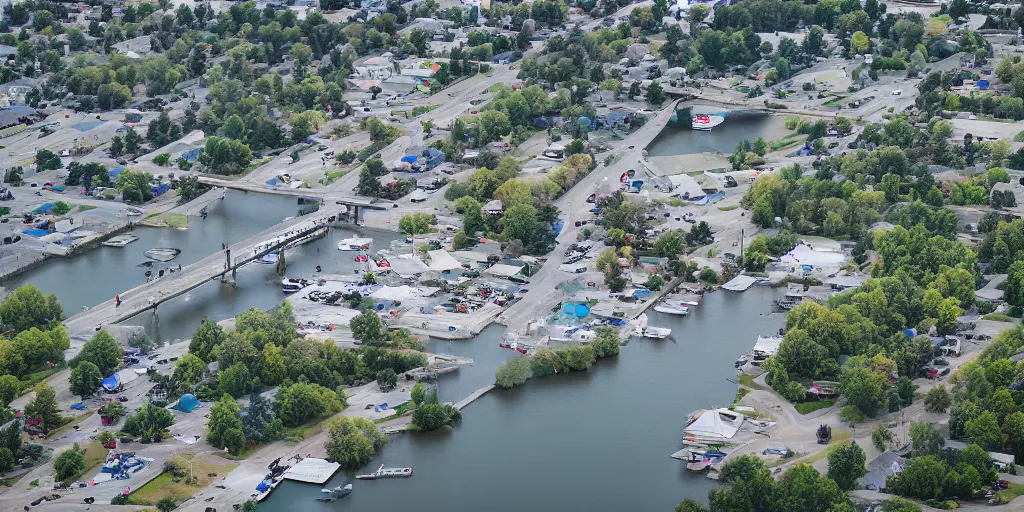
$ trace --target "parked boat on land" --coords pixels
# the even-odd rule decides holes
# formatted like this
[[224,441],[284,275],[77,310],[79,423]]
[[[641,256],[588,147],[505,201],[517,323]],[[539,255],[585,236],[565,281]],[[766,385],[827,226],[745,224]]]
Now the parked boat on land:
[[280,256],[277,251],[273,251],[260,257],[257,261],[262,264],[276,264],[279,262]]
[[672,330],[668,328],[657,327],[648,325],[648,318],[646,314],[639,315],[635,321],[634,335],[641,337],[653,339],[664,339],[671,335]]
[[369,250],[370,246],[373,242],[372,238],[351,237],[341,240],[338,244],[338,249],[344,251],[364,251]]
[[353,488],[352,484],[347,484],[343,486],[338,486],[332,489],[325,488],[321,490],[321,495],[315,499],[322,501],[332,502],[338,499],[343,498],[351,494]]
[[383,463],[378,470],[373,473],[365,474],[356,476],[357,479],[365,479],[372,480],[382,478],[402,478],[411,477],[413,473],[413,469],[408,467],[402,468],[385,468]]

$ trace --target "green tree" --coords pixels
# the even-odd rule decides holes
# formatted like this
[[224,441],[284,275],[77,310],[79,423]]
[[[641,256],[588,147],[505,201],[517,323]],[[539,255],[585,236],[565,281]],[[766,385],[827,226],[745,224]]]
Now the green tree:
[[1002,447],[1002,432],[999,426],[996,414],[990,411],[983,411],[981,414],[974,418],[967,420],[965,424],[965,436],[972,441],[988,451],[996,451]]
[[60,453],[54,460],[55,479],[59,481],[67,481],[75,477],[85,470],[85,451],[80,448],[77,442],[71,448]]
[[88,361],[94,364],[103,375],[110,375],[119,365],[124,353],[123,347],[110,334],[105,331],[101,331],[84,344],[80,352],[69,364],[73,367],[77,366],[80,362]]
[[57,401],[55,391],[49,384],[44,381],[39,384],[35,389],[36,395],[25,407],[24,412],[26,418],[35,419],[40,419],[42,422],[41,428],[45,434],[61,426],[63,421]]
[[376,381],[378,385],[383,392],[388,392],[394,389],[397,385],[397,375],[393,368],[386,368],[376,373]]
[[411,399],[414,404],[418,405],[424,402],[426,398],[426,389],[422,382],[417,382],[414,386],[411,391]]
[[869,49],[870,43],[868,36],[862,31],[856,31],[851,38],[851,51],[856,54],[866,53]]
[[365,345],[378,345],[383,344],[386,338],[386,334],[383,323],[377,313],[372,310],[366,310],[350,321],[350,325],[354,338],[358,340]]
[[55,295],[43,293],[29,283],[16,289],[0,303],[0,321],[5,329],[13,329],[17,331],[24,331],[36,327],[43,330],[48,330],[57,326],[64,318],[64,312]]
[[481,140],[484,143],[501,140],[501,138],[507,135],[511,132],[511,124],[509,118],[504,112],[493,110],[483,111],[479,116],[478,123]]
[[284,426],[289,427],[297,426],[310,419],[327,415],[331,415],[343,409],[346,405],[344,394],[339,396],[332,390],[316,384],[297,383],[290,386],[281,388],[275,398],[274,409]]
[[0,377],[0,408],[6,408],[20,394],[21,388],[21,384],[17,377],[13,375],[4,375]]
[[685,253],[686,247],[685,234],[680,230],[670,230],[661,234],[655,242],[654,249],[660,257],[675,258],[679,255]]
[[937,413],[943,413],[951,406],[951,398],[948,392],[943,386],[940,385],[933,388],[926,393],[924,400],[925,408],[928,412]]
[[249,146],[237,140],[229,140],[216,137],[208,137],[199,155],[198,162],[214,173],[224,175],[231,175],[241,173],[252,159],[252,153]]
[[[674,512],[707,512],[707,509],[699,502],[695,500],[689,499],[684,499],[675,507]],[[704,6],[704,4],[695,4],[700,6]]]
[[849,361],[844,365],[840,378],[840,389],[843,395],[846,396],[849,404],[855,406],[863,413],[867,415],[873,415],[876,411],[879,403],[884,393],[884,384],[886,377],[862,364],[853,364]]
[[80,396],[84,399],[92,395],[99,387],[103,379],[103,377],[96,365],[88,361],[83,361],[72,369],[70,377],[70,388],[73,393]]
[[430,225],[433,220],[433,215],[426,213],[409,213],[403,215],[400,219],[398,225],[400,232],[409,236],[428,233],[430,232]]
[[661,85],[657,82],[652,82],[650,86],[648,87],[646,95],[647,102],[652,105],[661,105],[665,99],[665,94]]
[[881,512],[921,512],[921,508],[914,502],[898,497],[892,497],[883,502],[882,505]]
[[369,419],[361,417],[351,417],[343,416],[328,420],[327,424],[328,434],[324,446],[329,458],[341,464],[342,468],[346,470],[354,470],[367,464],[372,458],[375,452],[386,444],[386,438]]
[[[237,443],[233,436],[225,436],[229,431],[234,430],[243,431],[243,426],[240,407],[232,396],[225,393],[218,402],[210,408],[210,419],[208,425],[208,441],[217,448],[223,448],[227,447],[230,453],[237,454],[244,446],[244,435],[241,444]],[[228,446],[229,440],[233,444]]]
[[853,490],[856,486],[856,481],[867,473],[865,452],[855,442],[847,442],[830,447],[828,451],[828,477],[835,481],[842,490]]
[[177,361],[172,377],[174,380],[182,384],[188,388],[190,388],[199,382],[202,378],[206,371],[206,363],[198,357],[190,353],[183,356]]
[[934,423],[922,423],[913,423],[910,428],[910,435],[915,456],[939,455],[942,449],[943,443],[943,436]]
[[218,377],[218,381],[221,391],[233,397],[241,397],[249,392],[251,385],[251,379],[249,369],[246,365],[241,362],[236,362],[227,368],[221,371]]
[[614,329],[602,327],[597,329],[595,340],[591,343],[596,357],[601,358],[615,356],[619,354],[622,341],[617,333]]
[[124,424],[123,431],[133,436],[140,436],[144,439],[163,433],[169,427],[175,423],[175,417],[171,412],[161,407],[146,403],[133,414],[127,417]]
[[432,402],[420,405],[413,413],[412,424],[418,429],[422,431],[432,431],[451,423],[453,418],[453,412],[457,414],[453,407],[447,406]]
[[533,375],[530,359],[523,357],[508,360],[497,368],[495,374],[495,384],[501,387],[507,389],[521,385],[526,383]]

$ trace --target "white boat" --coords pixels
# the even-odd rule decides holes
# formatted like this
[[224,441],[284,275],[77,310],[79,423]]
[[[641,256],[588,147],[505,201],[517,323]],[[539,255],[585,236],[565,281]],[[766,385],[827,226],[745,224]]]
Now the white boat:
[[400,468],[385,468],[383,463],[376,472],[368,474],[356,475],[356,479],[365,479],[372,480],[382,478],[406,478],[412,476],[413,472],[413,469],[408,467]]
[[341,240],[338,244],[338,249],[344,251],[352,251],[369,250],[370,246],[373,242],[373,238],[367,238],[354,237]]
[[669,303],[663,302],[654,306],[654,310],[661,313],[684,316],[689,314],[689,309],[687,306],[671,304]]
[[286,278],[282,280],[282,291],[285,293],[294,293],[311,284],[308,280],[301,279]]
[[128,244],[138,240],[138,237],[134,235],[120,235],[111,238],[103,242],[102,245],[112,247],[124,247]]
[[181,253],[181,249],[171,248],[154,248],[144,252],[144,254],[148,259],[164,262],[170,261],[177,257]]
[[668,328],[650,326],[645,328],[641,332],[641,336],[646,338],[657,339],[662,339],[666,338],[672,334],[672,330]]
[[279,254],[277,251],[273,251],[262,256],[257,260],[259,263],[266,264],[277,264],[279,261]]
[[711,131],[714,127],[719,125],[726,119],[721,116],[698,115],[694,115],[692,119],[692,129],[700,131]]
[[127,207],[126,212],[128,216],[135,217],[143,215],[145,212],[142,210],[138,208],[132,207]]
[[332,489],[325,488],[321,490],[321,496],[316,499],[319,501],[327,501],[332,502],[340,498],[348,496],[352,492],[353,484],[348,484],[336,487]]

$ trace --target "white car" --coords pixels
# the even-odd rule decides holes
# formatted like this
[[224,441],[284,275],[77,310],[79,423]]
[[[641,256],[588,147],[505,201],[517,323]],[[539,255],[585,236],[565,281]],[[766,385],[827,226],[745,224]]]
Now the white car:
[[892,95],[898,96],[902,95],[902,89],[897,89],[893,91],[892,90]]

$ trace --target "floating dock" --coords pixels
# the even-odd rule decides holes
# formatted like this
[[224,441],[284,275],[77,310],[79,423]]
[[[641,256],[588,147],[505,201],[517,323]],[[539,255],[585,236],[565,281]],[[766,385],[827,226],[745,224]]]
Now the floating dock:
[[283,478],[302,482],[322,484],[328,481],[340,468],[340,464],[331,462],[324,459],[306,457],[294,465],[284,473]]
[[379,469],[373,473],[365,474],[356,476],[357,479],[372,480],[383,478],[402,478],[411,477],[413,473],[413,468],[385,468],[382,464]]
[[123,247],[130,243],[137,241],[138,237],[134,235],[118,235],[107,240],[102,243],[103,246],[114,247]]

